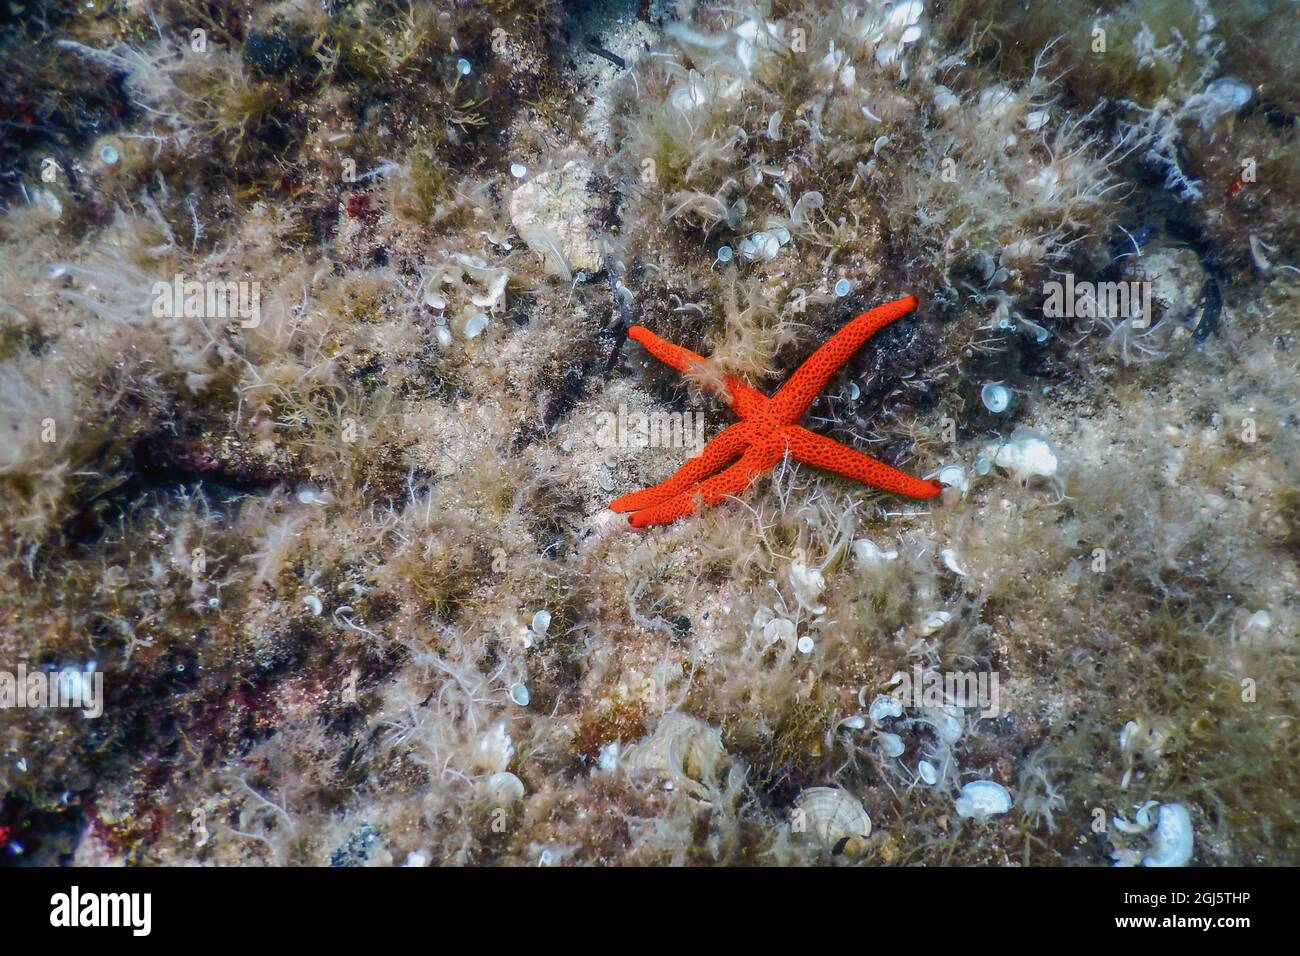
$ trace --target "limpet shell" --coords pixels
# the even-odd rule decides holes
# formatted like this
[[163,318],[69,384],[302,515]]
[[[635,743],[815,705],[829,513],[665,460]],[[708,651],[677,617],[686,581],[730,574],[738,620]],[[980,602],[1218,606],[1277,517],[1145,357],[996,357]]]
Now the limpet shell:
[[1008,790],[996,782],[984,780],[977,780],[966,784],[961,788],[960,795],[955,803],[956,812],[962,817],[979,819],[1004,814],[1011,809],[1013,802]]
[[871,821],[860,801],[847,791],[837,787],[814,787],[802,791],[795,801],[795,807],[803,812],[803,829],[831,853],[858,852],[862,849],[862,842],[871,834]]

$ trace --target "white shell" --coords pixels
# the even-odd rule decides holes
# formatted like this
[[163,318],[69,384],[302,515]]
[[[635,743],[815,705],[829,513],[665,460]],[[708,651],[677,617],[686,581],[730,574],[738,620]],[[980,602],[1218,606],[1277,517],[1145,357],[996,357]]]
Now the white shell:
[[747,260],[771,260],[778,254],[781,245],[778,237],[770,232],[760,231],[742,240],[738,246],[738,250]]
[[964,733],[964,723],[960,715],[963,711],[952,705],[945,705],[941,707],[922,708],[922,717],[935,728],[938,735],[943,742],[950,746],[956,743]]
[[949,465],[941,469],[936,476],[938,481],[945,486],[957,488],[963,494],[969,489],[969,481],[965,468],[960,465]]
[[813,190],[803,193],[793,206],[790,220],[797,226],[803,226],[808,220],[808,214],[824,207],[824,196],[821,192]]
[[763,635],[769,646],[779,642],[789,644],[795,640],[796,629],[794,624],[787,619],[777,617],[767,622],[763,628]]
[[951,621],[952,617],[950,612],[939,610],[928,611],[917,627],[918,633],[922,636],[929,636],[935,633]]
[[924,9],[924,0],[903,0],[891,7],[887,15],[887,22],[889,26],[894,28],[907,27],[915,24],[920,17]]
[[807,833],[829,850],[833,850],[847,839],[863,839],[871,834],[871,821],[863,806],[853,795],[839,787],[815,787],[803,791],[795,800],[795,807],[803,811],[803,822]]
[[905,750],[905,746],[900,736],[892,733],[881,733],[878,738],[882,753],[887,757],[893,758],[901,755]]
[[599,770],[610,773],[618,767],[621,756],[621,745],[619,741],[613,741],[602,746],[598,759]]
[[897,559],[898,553],[895,549],[883,550],[869,539],[863,538],[854,542],[852,548],[855,558],[860,565],[868,567],[887,561]]
[[938,780],[938,773],[936,768],[928,761],[922,760],[918,762],[917,769],[918,777],[926,784],[932,786],[936,784]]
[[1180,804],[1160,805],[1155,834],[1149,853],[1141,862],[1146,867],[1181,867],[1190,862],[1194,847],[1194,836],[1189,814],[1186,808]]
[[1011,471],[1017,479],[1023,480],[1033,477],[1052,477],[1058,472],[1059,460],[1051,444],[1044,436],[1030,429],[1019,426],[1006,441],[988,446],[984,449],[983,456],[990,459],[997,466]]
[[958,554],[956,549],[950,548],[940,550],[941,557],[945,566],[954,573],[960,576],[967,576],[968,572],[961,566]]
[[817,602],[825,586],[825,580],[819,569],[807,566],[802,549],[795,549],[794,560],[790,568],[789,577],[796,599],[801,606],[816,615],[825,612],[825,606]]
[[548,610],[543,609],[536,612],[533,616],[531,622],[531,629],[536,636],[541,637],[545,636],[549,628],[551,622],[552,616]]
[[869,709],[869,715],[873,723],[880,724],[886,719],[900,717],[904,711],[901,705],[894,697],[882,694],[874,698]]
[[474,757],[474,769],[492,773],[498,773],[506,769],[514,755],[515,749],[504,722],[498,722],[481,736]]
[[959,99],[948,87],[941,85],[936,85],[933,96],[933,100],[937,113],[943,113],[959,105]]
[[321,600],[317,595],[309,594],[303,598],[303,603],[312,611],[313,615],[318,617],[322,614],[323,605]]
[[1132,824],[1118,816],[1113,818],[1113,824],[1121,833],[1132,835],[1148,831],[1155,823],[1150,816],[1150,810],[1159,806],[1157,801],[1152,800],[1138,808]]
[[978,819],[1003,814],[1010,810],[1013,802],[1010,794],[1005,787],[995,782],[982,780],[971,782],[962,787],[958,798],[955,803],[955,809],[959,816]]
[[492,774],[484,783],[484,792],[489,801],[499,806],[507,806],[522,799],[525,794],[525,788],[523,782],[514,774],[507,771]]

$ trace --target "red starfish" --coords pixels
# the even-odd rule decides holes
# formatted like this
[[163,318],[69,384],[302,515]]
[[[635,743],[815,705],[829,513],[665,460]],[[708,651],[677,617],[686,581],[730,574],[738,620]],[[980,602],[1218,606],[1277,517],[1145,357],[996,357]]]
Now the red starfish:
[[[635,528],[667,524],[695,511],[698,501],[708,506],[741,492],[759,475],[773,467],[787,452],[797,460],[850,477],[871,486],[918,499],[932,499],[940,494],[943,486],[934,481],[918,479],[833,440],[809,431],[797,424],[829,379],[875,332],[914,310],[918,300],[908,295],[857,316],[817,349],[771,398],[731,376],[724,379],[729,396],[720,388],[714,389],[742,419],[726,428],[705,446],[700,455],[688,460],[675,474],[661,484],[619,498],[609,505],[615,512],[631,512],[630,522]],[[661,339],[642,326],[632,326],[627,335],[645,347],[653,356],[681,372],[704,360],[700,355]]]

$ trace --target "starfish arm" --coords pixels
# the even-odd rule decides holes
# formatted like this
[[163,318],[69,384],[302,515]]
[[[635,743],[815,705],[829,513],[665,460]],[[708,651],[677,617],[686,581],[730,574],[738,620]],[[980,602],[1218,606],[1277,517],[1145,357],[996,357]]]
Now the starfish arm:
[[[627,336],[640,344],[658,360],[683,373],[693,365],[702,363],[706,360],[697,353],[663,339],[641,326],[632,326],[628,331]],[[730,395],[722,394],[720,389],[711,389],[729,403],[734,410],[744,418],[769,401],[766,396],[732,376],[726,376],[725,383]]]
[[935,481],[919,479],[833,440],[795,425],[784,428],[782,434],[791,455],[799,461],[852,478],[870,486],[918,499],[929,499],[939,496],[943,486]]
[[668,524],[695,511],[698,502],[708,505],[715,504],[730,496],[737,495],[747,487],[755,477],[770,468],[775,461],[758,449],[750,448],[741,458],[727,469],[676,495],[630,516],[630,523],[637,528]]
[[748,442],[748,430],[743,423],[735,423],[725,429],[706,444],[700,454],[689,459],[667,480],[649,488],[622,496],[611,503],[609,507],[616,512],[638,511],[657,504],[682,492],[695,485],[730,462],[739,455]]
[[790,377],[771,399],[784,422],[794,423],[800,418],[834,373],[872,336],[883,327],[910,313],[917,306],[917,300],[910,295],[872,309],[858,316],[838,331],[812,354]]

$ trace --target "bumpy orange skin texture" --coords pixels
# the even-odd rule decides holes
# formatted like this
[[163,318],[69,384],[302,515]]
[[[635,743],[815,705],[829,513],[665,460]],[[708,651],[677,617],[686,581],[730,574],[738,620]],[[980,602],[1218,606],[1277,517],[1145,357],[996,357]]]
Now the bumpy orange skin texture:
[[[698,456],[688,460],[673,476],[658,485],[616,499],[609,507],[616,512],[630,512],[629,521],[635,528],[668,524],[695,511],[699,504],[710,505],[739,493],[789,453],[796,460],[849,477],[868,485],[916,499],[932,499],[943,491],[939,482],[919,479],[797,424],[833,374],[878,330],[913,311],[918,303],[914,297],[906,296],[857,316],[817,349],[771,398],[730,376],[725,381],[730,406],[741,419],[711,440]],[[681,372],[705,360],[696,353],[666,341],[641,326],[633,326],[627,333],[659,360]]]

